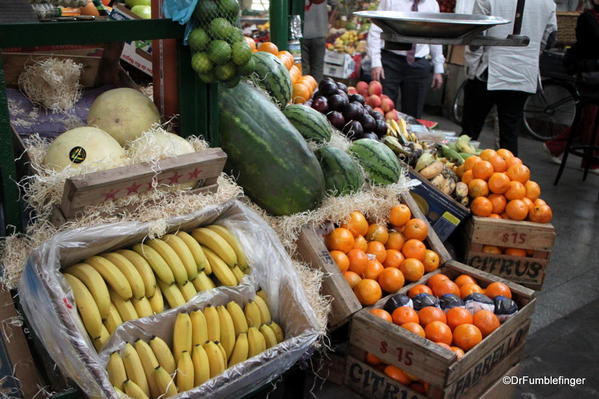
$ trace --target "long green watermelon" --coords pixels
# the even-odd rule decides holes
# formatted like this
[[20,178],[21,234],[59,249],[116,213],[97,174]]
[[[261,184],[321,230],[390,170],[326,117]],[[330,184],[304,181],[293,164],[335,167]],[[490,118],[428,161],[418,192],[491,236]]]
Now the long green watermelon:
[[324,115],[310,107],[298,104],[287,105],[283,112],[288,119],[306,140],[321,143],[325,143],[329,142],[331,138],[332,130],[330,123]]
[[255,84],[267,91],[275,103],[282,109],[290,102],[292,93],[292,87],[290,75],[286,67],[277,57],[270,53],[266,52],[257,52],[252,55],[254,62],[254,69],[251,76]]
[[367,175],[368,180],[373,183],[379,185],[387,185],[397,182],[401,174],[401,166],[395,154],[385,145],[378,141],[371,139],[360,139],[352,143],[349,150],[351,154],[355,157],[364,169]]
[[346,195],[358,191],[364,184],[364,178],[359,164],[346,153],[340,149],[330,146],[323,146],[315,152],[318,158],[325,177],[326,192],[336,196]]
[[312,209],[320,205],[324,192],[324,177],[320,166],[315,156],[310,150],[305,140],[279,109],[258,90],[245,82],[242,82],[234,88],[223,90],[220,96],[220,130],[222,147],[228,156],[228,167],[236,178],[238,183],[252,200],[273,215],[287,215]]

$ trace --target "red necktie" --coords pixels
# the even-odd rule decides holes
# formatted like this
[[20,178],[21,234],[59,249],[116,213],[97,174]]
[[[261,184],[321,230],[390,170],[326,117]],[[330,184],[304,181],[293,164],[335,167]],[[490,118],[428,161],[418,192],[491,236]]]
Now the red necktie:
[[[409,64],[413,64],[415,60],[416,44],[412,44],[412,48],[407,52],[407,63]],[[411,9],[412,12],[417,12],[418,8],[419,0],[413,0],[413,3]]]

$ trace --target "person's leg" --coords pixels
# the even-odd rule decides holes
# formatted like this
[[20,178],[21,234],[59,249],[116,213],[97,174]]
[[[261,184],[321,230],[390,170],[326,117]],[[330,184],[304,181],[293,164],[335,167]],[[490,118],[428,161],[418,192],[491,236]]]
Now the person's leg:
[[405,59],[394,54],[387,51],[381,51],[381,57],[385,78],[381,80],[383,87],[383,93],[389,97],[396,105],[398,96],[400,84],[402,80],[402,73],[401,62],[405,63]]
[[462,126],[462,134],[467,134],[473,139],[478,139],[484,125],[487,116],[494,104],[493,100],[486,87],[487,83],[476,79],[471,79],[466,81],[464,89],[462,119],[461,128]]
[[401,93],[401,111],[416,118],[421,118],[427,94],[430,88],[433,70],[430,61],[423,59],[419,59],[411,64],[403,63],[404,79],[400,85]]
[[[317,38],[311,39],[310,68],[310,74],[315,78],[317,82],[321,81],[323,77],[324,68],[325,46],[326,42],[325,38]],[[303,75],[308,74],[302,71]]]
[[[312,41],[312,39],[302,39],[301,45],[302,65],[302,72],[304,75],[311,74],[311,59],[310,55],[311,53],[310,49]],[[319,82],[318,79],[317,82]]]
[[518,154],[518,137],[523,123],[522,119],[524,103],[529,94],[521,91],[503,90],[493,92],[497,107],[499,123],[500,137],[500,147],[510,150],[516,157]]

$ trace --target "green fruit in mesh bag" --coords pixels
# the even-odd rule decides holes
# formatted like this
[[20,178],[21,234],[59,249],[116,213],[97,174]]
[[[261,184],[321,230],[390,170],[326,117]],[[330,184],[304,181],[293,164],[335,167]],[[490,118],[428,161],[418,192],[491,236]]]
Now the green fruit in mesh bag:
[[191,61],[192,67],[196,72],[201,73],[205,73],[211,71],[213,67],[213,63],[205,52],[199,52],[194,54],[193,55]]
[[226,81],[233,78],[236,74],[237,73],[235,65],[232,63],[227,63],[223,65],[219,65],[214,68],[214,72],[217,78],[222,81]]
[[226,41],[222,40],[215,40],[210,43],[207,54],[210,60],[215,63],[219,65],[225,64],[230,60],[231,56],[231,47]]
[[228,18],[232,23],[237,19],[240,8],[237,0],[219,0],[218,5],[220,9],[222,14]]
[[214,18],[218,16],[219,12],[219,8],[216,2],[212,0],[200,0],[194,11],[196,17],[202,25],[206,25]]
[[252,56],[248,61],[245,65],[239,67],[239,73],[244,76],[250,75],[253,71],[254,73],[255,62]]
[[234,43],[231,47],[232,51],[232,57],[231,55],[233,61],[236,65],[241,66],[245,65],[249,60],[251,58],[252,54],[251,50],[248,44],[244,41],[239,41]]
[[241,78],[240,75],[237,75],[232,78],[222,83],[228,88],[232,88],[238,85],[240,81]]
[[209,29],[211,36],[215,39],[226,40],[233,35],[237,28],[232,25],[229,21],[224,18],[215,18],[210,22]]
[[191,48],[196,51],[201,51],[205,50],[210,42],[210,37],[204,29],[200,28],[195,28],[190,34],[188,41]]
[[206,73],[198,73],[199,78],[205,83],[208,84],[213,83],[217,81],[217,79],[215,75],[214,70],[211,71]]
[[234,32],[233,30],[232,32],[227,39],[227,41],[231,44],[241,41],[245,41],[243,34],[239,28],[235,28]]

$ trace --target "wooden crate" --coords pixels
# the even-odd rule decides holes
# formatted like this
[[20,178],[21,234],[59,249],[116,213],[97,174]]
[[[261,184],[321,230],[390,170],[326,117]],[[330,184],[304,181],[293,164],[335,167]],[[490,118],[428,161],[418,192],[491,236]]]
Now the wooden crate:
[[[522,221],[514,221],[473,216],[465,225],[464,233],[462,239],[465,250],[464,262],[474,267],[507,279],[533,289],[541,289],[549,262],[550,253],[555,241],[556,233],[552,224],[545,224]],[[529,251],[530,256],[524,257],[518,257],[501,254],[491,254],[481,251],[484,245],[501,247],[520,248]]]
[[[304,226],[297,243],[298,252],[301,258],[313,267],[325,273],[322,285],[322,294],[332,297],[332,308],[329,314],[328,325],[329,329],[333,330],[347,323],[353,314],[363,308],[343,277],[325,245],[323,237],[333,226]],[[434,231],[429,224],[429,235],[426,241],[427,248],[431,248],[439,254],[441,265],[448,261],[452,258]],[[412,212],[413,216],[428,222],[413,199],[409,194],[400,194],[400,201],[408,205]]]
[[[534,291],[519,285],[454,261],[449,261],[441,268],[424,276],[420,281],[402,288],[399,292],[406,293],[414,284],[423,284],[434,274],[443,273],[452,278],[465,274],[473,276],[483,288],[492,282],[501,281],[509,286],[514,300],[519,305],[519,312],[505,322],[479,344],[466,353],[464,357],[458,361],[455,355],[429,340],[416,335],[396,325],[383,320],[370,313],[370,308],[364,309],[356,313],[352,318],[349,344],[361,350],[372,353],[386,363],[395,365],[427,382],[444,393],[439,397],[448,398],[484,391],[479,384],[473,382],[478,376],[500,370],[500,376],[519,359],[508,365],[502,361],[513,355],[518,358],[528,332],[535,303]],[[373,307],[382,309],[388,297],[377,302]]]

